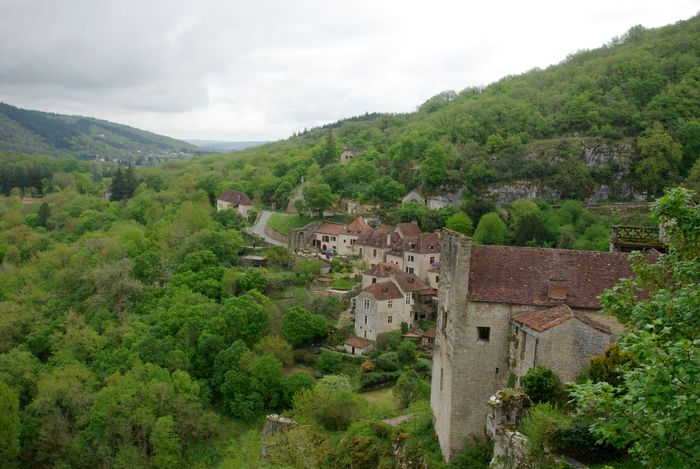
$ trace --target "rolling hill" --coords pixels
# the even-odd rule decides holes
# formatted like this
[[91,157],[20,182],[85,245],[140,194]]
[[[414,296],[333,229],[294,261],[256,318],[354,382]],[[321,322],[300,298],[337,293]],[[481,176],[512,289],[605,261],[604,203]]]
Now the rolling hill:
[[70,155],[80,159],[93,159],[142,161],[189,156],[205,151],[188,143],[123,125],[88,117],[64,115],[24,109],[0,102],[0,149],[35,154],[62,155]]

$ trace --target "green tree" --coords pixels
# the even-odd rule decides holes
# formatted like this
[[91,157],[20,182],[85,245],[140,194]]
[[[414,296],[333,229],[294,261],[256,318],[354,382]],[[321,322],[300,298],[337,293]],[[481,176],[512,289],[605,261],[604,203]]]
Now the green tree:
[[536,403],[543,402],[556,402],[562,394],[562,386],[558,378],[551,369],[541,366],[537,366],[531,369],[520,379],[525,392],[532,401]]
[[449,229],[463,234],[468,236],[472,234],[473,226],[472,221],[466,213],[462,212],[457,212],[451,216],[447,219],[446,226]]
[[269,354],[280,360],[284,366],[291,366],[293,363],[293,357],[292,348],[290,344],[282,338],[275,336],[265,336],[256,343],[253,350],[258,354]]
[[[632,256],[631,261],[636,275],[621,282],[602,296],[603,311],[614,315],[627,327],[619,340],[620,352],[631,356],[631,360],[619,367],[620,372],[614,376],[622,381],[617,385],[603,381],[576,385],[573,392],[581,412],[604,417],[597,419],[592,428],[599,438],[618,447],[629,447],[630,453],[644,465],[650,467],[696,468],[700,463],[700,448],[697,444],[700,413],[698,382],[700,383],[700,321],[700,288],[697,281],[700,276],[700,211],[692,201],[692,192],[677,187],[658,200],[653,210],[655,218],[664,225],[669,239],[668,254],[661,255],[655,263],[650,263],[641,255]],[[642,288],[648,295],[637,294]]]
[[323,217],[323,212],[329,209],[335,201],[337,197],[332,193],[329,185],[319,181],[311,181],[304,189],[304,195],[305,205],[311,210],[317,212],[319,217]]
[[332,163],[337,162],[339,155],[338,150],[332,130],[329,130],[326,134],[325,139],[321,148],[318,158],[319,165],[322,167]]
[[406,407],[419,398],[425,396],[425,384],[420,376],[415,370],[409,369],[401,374],[392,391],[395,399],[398,401],[401,407]]
[[478,224],[473,237],[474,241],[481,244],[496,245],[504,244],[507,230],[505,225],[498,213],[491,212],[482,216]]
[[116,172],[112,180],[110,188],[111,195],[109,200],[116,201],[122,200],[127,198],[128,191],[127,184],[125,177],[121,170],[121,167],[118,167]]
[[17,466],[17,456],[19,455],[20,445],[19,439],[20,431],[19,401],[16,393],[3,382],[0,380],[0,467],[9,469]]
[[304,308],[300,307],[292,307],[285,312],[282,318],[280,327],[283,335],[286,340],[295,347],[316,338],[320,338],[326,335],[329,326],[327,320],[322,316],[317,314],[313,314]]
[[157,419],[150,437],[150,441],[153,448],[153,458],[154,466],[159,469],[170,469],[178,467],[179,459],[179,452],[181,445],[178,435],[175,432],[175,425],[172,415],[167,415]]
[[680,170],[682,162],[682,148],[664,129],[660,123],[656,123],[638,138],[637,142],[640,158],[635,170],[640,186],[651,195],[658,195],[665,187],[679,180]]
[[40,206],[38,212],[37,218],[36,225],[41,227],[48,228],[48,220],[51,215],[50,205],[46,202],[43,202]]

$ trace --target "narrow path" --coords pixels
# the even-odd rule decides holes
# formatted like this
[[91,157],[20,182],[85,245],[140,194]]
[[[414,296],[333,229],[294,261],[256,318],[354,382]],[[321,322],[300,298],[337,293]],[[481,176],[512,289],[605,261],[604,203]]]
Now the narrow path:
[[274,239],[266,235],[265,228],[273,212],[265,210],[260,212],[256,220],[255,224],[251,227],[246,228],[246,231],[251,234],[258,236],[268,243],[275,246],[286,246],[285,244]]

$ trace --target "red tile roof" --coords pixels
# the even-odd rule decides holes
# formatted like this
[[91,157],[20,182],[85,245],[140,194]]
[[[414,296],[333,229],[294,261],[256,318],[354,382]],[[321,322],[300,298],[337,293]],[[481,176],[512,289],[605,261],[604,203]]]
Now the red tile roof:
[[433,253],[439,253],[441,248],[441,242],[438,233],[421,233],[417,236],[407,236],[395,243],[392,248],[392,251],[398,252],[405,251],[422,254]]
[[400,299],[404,297],[396,285],[393,281],[384,282],[373,284],[362,290],[371,294],[372,294],[376,300],[381,301],[393,299]]
[[348,338],[344,343],[347,345],[358,348],[363,349],[371,345],[371,341],[370,341],[366,339],[355,336]]
[[430,328],[422,334],[423,337],[432,338],[436,338],[436,329],[434,328]]
[[249,197],[244,193],[239,191],[231,190],[227,190],[216,199],[228,202],[234,205],[252,205],[253,203]]
[[365,275],[368,275],[376,277],[388,277],[395,273],[402,272],[399,266],[393,263],[383,263],[385,262],[374,265],[362,273]]
[[[357,244],[374,247],[386,248],[391,246],[394,242],[398,240],[398,234],[392,234],[392,227],[387,225],[380,225],[379,227],[371,229],[362,234],[358,239]],[[387,243],[387,235],[391,235],[389,243]]]
[[395,281],[402,290],[407,293],[410,292],[419,291],[430,290],[430,287],[418,277],[414,274],[400,271],[395,274]]
[[317,233],[331,235],[338,235],[344,232],[345,226],[341,224],[330,222],[324,222],[313,232]]
[[594,320],[582,313],[575,313],[567,305],[559,305],[547,309],[533,312],[513,317],[512,320],[538,332],[542,332],[552,328],[571,319],[576,319],[589,326],[605,333],[611,334],[610,328]]
[[395,230],[400,231],[402,237],[415,237],[419,236],[422,232],[419,226],[415,223],[400,223],[396,225]]
[[606,289],[615,285],[619,279],[633,276],[626,254],[554,249],[495,246],[472,246],[471,251],[468,293],[469,300],[508,303],[538,305],[553,305],[564,303],[575,308],[600,309],[599,295]]
[[363,217],[358,217],[350,223],[346,228],[346,233],[353,234],[362,234],[372,229],[367,223]]

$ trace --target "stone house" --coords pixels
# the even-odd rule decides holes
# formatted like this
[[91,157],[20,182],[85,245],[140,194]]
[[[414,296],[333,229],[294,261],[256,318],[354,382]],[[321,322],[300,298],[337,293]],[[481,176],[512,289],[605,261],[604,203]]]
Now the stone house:
[[[601,293],[632,273],[626,254],[552,249],[472,245],[470,239],[450,230],[444,230],[442,235],[441,262],[436,333],[433,360],[431,399],[436,431],[443,454],[447,460],[460,448],[467,435],[484,433],[484,402],[499,389],[506,387],[510,373],[521,374],[531,366],[544,363],[563,379],[569,379],[585,366],[593,355],[600,354],[623,328],[613,318],[599,313]],[[513,365],[510,358],[515,354],[518,358]]]
[[345,255],[347,256],[356,254],[356,244],[360,236],[371,229],[371,228],[363,217],[357,217],[356,219],[346,226],[345,226],[343,231],[338,235],[338,243],[337,251],[339,255]]
[[397,273],[402,272],[401,268],[394,263],[381,262],[369,268],[362,273],[362,277],[361,288],[363,289],[373,284],[389,281]]
[[355,355],[365,355],[372,351],[373,347],[373,342],[356,336],[352,336],[344,342],[344,346],[345,352]]
[[338,253],[339,240],[340,234],[344,232],[345,226],[339,223],[327,222],[322,222],[313,232],[310,239],[312,247],[321,250],[336,250]]
[[370,266],[386,261],[386,254],[391,248],[394,243],[399,240],[399,236],[390,225],[381,225],[371,229],[360,235],[356,243],[357,254],[361,257],[361,260]]
[[240,215],[245,218],[247,218],[248,214],[253,207],[253,203],[249,197],[243,192],[232,190],[227,190],[217,198],[217,211],[219,211],[230,208],[235,210]]
[[408,273],[414,273],[427,283],[429,280],[429,271],[437,265],[439,265],[440,259],[440,241],[438,233],[423,233],[419,231],[417,235],[409,236],[405,236],[393,244],[392,248],[386,255],[386,260],[397,265],[403,270]]
[[435,341],[436,336],[436,332],[435,328],[431,328],[426,331],[422,333],[421,338],[420,345],[425,348],[433,348]]
[[349,162],[357,155],[364,151],[363,149],[352,147],[354,148],[349,148],[344,150],[340,155],[340,162],[341,164],[345,164]]

